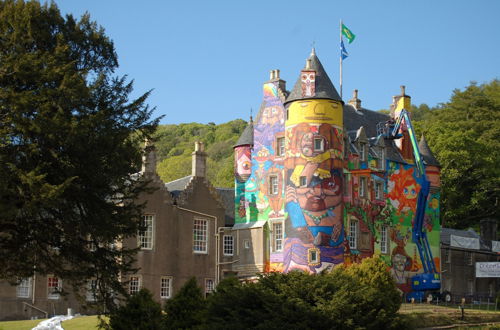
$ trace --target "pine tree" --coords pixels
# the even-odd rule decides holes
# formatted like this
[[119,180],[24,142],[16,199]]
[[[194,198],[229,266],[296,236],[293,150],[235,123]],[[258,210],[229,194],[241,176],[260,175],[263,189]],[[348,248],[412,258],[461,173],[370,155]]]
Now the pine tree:
[[9,279],[51,273],[81,288],[89,278],[97,279],[98,299],[113,302],[112,292],[123,292],[117,274],[130,270],[134,252],[113,243],[137,233],[142,206],[133,203],[136,196],[145,189],[145,182],[134,180],[132,175],[140,169],[142,153],[140,142],[153,134],[159,119],[151,119],[153,110],[146,103],[149,92],[134,100],[128,99],[133,87],[126,77],[116,77],[113,71],[119,66],[113,43],[87,13],[77,20],[70,15],[63,17],[54,3],[42,5],[36,1],[4,0],[0,2],[0,278]]

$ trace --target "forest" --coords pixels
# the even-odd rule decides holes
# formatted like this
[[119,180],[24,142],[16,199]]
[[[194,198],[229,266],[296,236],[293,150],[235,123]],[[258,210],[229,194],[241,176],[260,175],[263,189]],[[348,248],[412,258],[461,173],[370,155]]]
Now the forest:
[[[491,82],[479,85],[473,82],[462,90],[457,89],[453,91],[449,101],[430,108],[427,104],[413,105],[410,110],[413,122],[419,135],[424,134],[435,156],[441,164],[442,194],[442,223],[447,227],[466,228],[478,224],[479,220],[488,217],[498,218],[499,210],[500,171],[497,165],[500,161],[500,82],[496,79]],[[160,125],[156,133],[158,156],[158,173],[165,182],[171,181],[190,174],[191,168],[191,154],[196,140],[204,142],[208,157],[208,178],[215,187],[233,187],[233,147],[247,124],[245,120],[237,119],[220,125],[192,123],[176,125]],[[387,114],[387,110],[379,110]]]

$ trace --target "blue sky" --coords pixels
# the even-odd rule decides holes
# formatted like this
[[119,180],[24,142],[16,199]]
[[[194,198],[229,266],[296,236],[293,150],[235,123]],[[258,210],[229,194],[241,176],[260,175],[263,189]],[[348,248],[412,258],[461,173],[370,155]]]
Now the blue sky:
[[282,78],[287,81],[287,88],[291,90],[314,43],[317,54],[335,86],[339,90],[339,22],[341,18],[356,36],[355,42],[346,45],[349,56],[343,63],[343,99],[348,100],[352,95],[352,90],[358,88],[363,107],[374,110],[388,108],[393,96],[399,94],[399,85],[404,85],[414,104],[426,103],[431,106],[448,101],[454,89],[468,86],[470,81],[487,82],[499,77],[500,61],[500,25],[498,21],[500,0],[439,0],[399,1],[350,0],[301,1],[187,0],[183,1],[161,0],[55,0],[63,14],[71,13],[78,18],[87,10],[93,19],[105,29],[107,35],[114,41],[120,65],[117,75],[126,74],[135,81],[135,96],[153,88],[149,104],[156,107],[155,116],[165,115],[162,124],[225,122],[239,118],[247,120],[253,107],[254,115],[262,101],[262,84],[269,79],[269,70],[280,69]]

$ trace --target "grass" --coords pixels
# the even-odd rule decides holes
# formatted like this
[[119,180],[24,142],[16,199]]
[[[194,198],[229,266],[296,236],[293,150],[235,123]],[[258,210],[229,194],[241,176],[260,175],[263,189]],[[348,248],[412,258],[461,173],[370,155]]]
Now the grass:
[[[73,319],[66,321],[62,322],[62,327],[66,330],[82,330],[97,329],[98,322],[97,316],[83,316],[81,317],[77,317]],[[32,320],[12,321],[0,322],[0,330],[30,330],[41,322],[44,319],[40,319],[36,320]]]
[[[442,326],[456,325],[458,329],[463,328],[469,328],[471,324],[482,324],[477,329],[489,328],[493,329],[496,327],[492,327],[485,325],[487,324],[500,323],[500,312],[496,311],[492,311],[472,309],[464,309],[464,320],[460,320],[462,316],[461,311],[458,307],[439,306],[426,304],[417,304],[413,305],[409,304],[403,304],[400,311],[400,315],[406,324],[411,324],[412,327],[417,328],[426,328]],[[499,324],[495,325],[498,329]]]

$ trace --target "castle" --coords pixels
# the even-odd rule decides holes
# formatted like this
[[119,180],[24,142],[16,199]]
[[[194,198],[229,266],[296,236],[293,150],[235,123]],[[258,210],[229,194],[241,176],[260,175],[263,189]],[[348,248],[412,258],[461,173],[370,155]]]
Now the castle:
[[[348,104],[344,104],[313,49],[291,92],[287,91],[285,83],[280,77],[279,70],[271,71],[270,80],[263,85],[263,101],[255,120],[251,121],[234,148],[235,154],[235,224],[232,231],[253,230],[252,234],[245,235],[253,242],[260,242],[258,246],[253,245],[253,265],[237,262],[231,268],[239,277],[252,276],[257,272],[302,270],[314,274],[341,264],[349,264],[377,254],[385,260],[401,290],[407,293],[410,289],[409,277],[423,271],[416,245],[411,240],[412,222],[416,212],[417,198],[420,187],[417,181],[413,152],[408,132],[403,132],[403,137],[395,140],[385,138],[377,132],[377,126],[397,118],[402,109],[410,109],[410,99],[402,85],[401,95],[393,97],[390,116],[362,108],[357,89]],[[440,167],[423,137],[418,146],[424,161],[426,174],[431,184],[430,193],[425,211],[424,223],[434,260],[439,270],[439,239],[440,235],[439,208],[440,195],[439,186]]]
[[[126,246],[139,249],[134,266],[139,272],[120,276],[131,295],[146,287],[157,301],[164,301],[172,297],[190,277],[194,276],[206,294],[210,294],[223,277],[234,276],[242,280],[252,280],[260,273],[275,271],[286,272],[297,270],[313,273],[327,271],[340,264],[351,264],[373,255],[379,255],[385,260],[401,291],[410,292],[410,277],[423,271],[422,261],[411,238],[420,187],[410,139],[406,130],[399,140],[386,139],[376,128],[397,118],[402,109],[410,109],[410,98],[402,87],[401,94],[394,97],[390,116],[363,108],[356,91],[348,104],[345,105],[313,50],[290,93],[278,70],[271,71],[270,80],[263,85],[263,101],[255,120],[251,120],[235,146],[235,189],[214,188],[206,178],[206,154],[202,143],[197,143],[192,156],[192,174],[166,184],[157,176],[155,146],[147,145],[143,168],[139,176],[149,181],[154,193],[140,195],[138,202],[145,204],[143,219],[146,229],[120,243]],[[23,279],[16,287],[0,281],[0,320],[42,317],[52,314],[65,314],[67,308],[80,312],[81,304],[71,292],[65,296],[59,294],[60,290],[70,291],[66,281],[55,276],[34,273],[32,277]],[[441,266],[439,249],[440,245],[440,167],[423,138],[418,147],[425,164],[425,170],[431,186],[423,223],[438,272]],[[87,301],[92,301],[93,280],[84,290]]]

